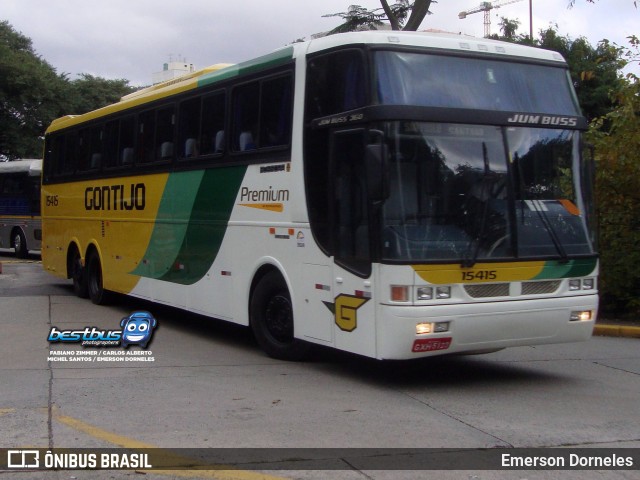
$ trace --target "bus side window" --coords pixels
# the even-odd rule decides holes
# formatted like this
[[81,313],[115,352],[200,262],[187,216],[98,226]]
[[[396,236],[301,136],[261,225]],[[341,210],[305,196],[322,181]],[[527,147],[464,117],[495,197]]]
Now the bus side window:
[[260,130],[259,147],[285,146],[289,144],[290,138],[291,123],[292,81],[290,76],[263,81],[261,91]]
[[118,152],[118,166],[128,166],[132,165],[135,159],[135,116],[130,116],[121,119],[119,125]]
[[306,118],[309,120],[350,110],[364,106],[366,102],[366,88],[364,68],[362,53],[358,50],[347,50],[320,56],[309,61],[308,65],[307,82]]
[[120,131],[120,122],[117,120],[108,121],[104,131],[104,153],[105,151],[104,165],[107,169],[118,165],[118,157],[120,156],[118,153],[118,135]]
[[59,173],[66,175],[72,174],[76,171],[76,166],[80,153],[80,138],[77,131],[71,131],[65,134],[66,139],[64,152],[61,163],[61,169]]
[[155,152],[155,141],[154,136],[155,132],[156,110],[149,110],[140,114],[138,118],[138,152],[139,154],[137,159],[138,163],[149,163],[154,161],[156,157]]
[[234,151],[245,151],[257,149],[257,133],[259,117],[259,107],[260,83],[257,81],[235,88],[233,92],[233,123],[232,136],[233,142],[232,146]]
[[100,168],[102,161],[102,137],[103,135],[102,126],[95,126],[81,130],[79,134],[80,141],[80,145],[78,163],[78,170],[83,172],[92,170],[96,170]]
[[202,114],[200,130],[200,139],[199,143],[202,155],[219,154],[223,153],[225,147],[224,140],[225,104],[226,100],[226,96],[224,92],[218,92],[204,98],[202,102]]
[[292,80],[290,75],[254,81],[236,88],[233,93],[233,127],[232,131],[233,145],[233,150],[238,152],[289,145],[290,140],[292,105]]
[[175,152],[174,143],[175,145],[175,107],[172,105],[168,107],[159,109],[157,112],[155,138],[155,159],[162,161],[169,161],[173,160]]
[[63,166],[66,138],[64,134],[58,134],[53,137],[51,143],[50,156],[50,160],[52,165],[51,169],[47,173],[56,176],[62,173],[63,169]]
[[190,158],[197,157],[200,151],[198,139],[201,113],[201,106],[202,102],[200,97],[189,99],[180,103],[179,110],[178,128],[179,126],[178,145],[180,149],[178,153],[180,158]]

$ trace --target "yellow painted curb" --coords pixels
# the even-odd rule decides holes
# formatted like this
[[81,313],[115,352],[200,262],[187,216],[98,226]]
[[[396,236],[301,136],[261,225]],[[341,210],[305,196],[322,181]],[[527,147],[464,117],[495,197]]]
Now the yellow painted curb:
[[610,336],[619,337],[636,338],[640,338],[640,327],[627,326],[615,325],[595,325],[593,335],[600,336]]

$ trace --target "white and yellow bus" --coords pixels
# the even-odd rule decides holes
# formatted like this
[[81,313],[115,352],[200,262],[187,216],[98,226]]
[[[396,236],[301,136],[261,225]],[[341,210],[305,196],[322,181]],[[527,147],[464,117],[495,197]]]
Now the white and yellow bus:
[[58,119],[47,130],[43,178],[43,268],[56,275],[72,279],[77,293],[99,304],[113,291],[252,327],[259,345],[274,358],[299,359],[313,343],[380,359],[409,359],[440,354],[489,351],[514,346],[580,341],[590,338],[596,316],[598,263],[593,241],[590,163],[582,157],[582,132],[586,127],[563,59],[557,53],[483,39],[406,32],[363,32],[331,36],[293,45],[243,64],[213,67],[173,83],[149,88],[95,112]]
[[0,249],[13,250],[18,258],[26,258],[30,252],[40,254],[42,232],[40,212],[40,195],[42,160],[36,159],[23,159],[0,163]]

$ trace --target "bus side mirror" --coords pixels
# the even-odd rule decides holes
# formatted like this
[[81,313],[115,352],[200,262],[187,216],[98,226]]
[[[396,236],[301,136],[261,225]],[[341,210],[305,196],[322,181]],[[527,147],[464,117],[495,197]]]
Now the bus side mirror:
[[380,143],[375,143],[366,145],[365,158],[367,184],[370,200],[374,203],[381,202],[387,199],[389,195],[389,185],[388,164],[387,160],[388,156],[388,150],[387,145]]

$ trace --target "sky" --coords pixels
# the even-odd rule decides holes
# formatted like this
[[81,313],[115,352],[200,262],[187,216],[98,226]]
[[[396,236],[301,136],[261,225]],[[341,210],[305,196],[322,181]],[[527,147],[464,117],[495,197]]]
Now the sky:
[[[238,63],[270,52],[301,38],[309,39],[312,34],[330,30],[341,22],[340,18],[322,18],[326,14],[345,12],[353,2],[368,8],[378,8],[379,0],[185,0],[179,1],[153,0],[0,0],[0,21],[8,21],[14,29],[31,39],[35,51],[60,73],[73,80],[80,74],[89,74],[109,79],[127,79],[133,87],[152,84],[152,73],[161,71],[164,63],[171,61],[186,61],[198,69],[217,63]],[[576,38],[584,35],[593,46],[604,37],[621,45],[627,45],[627,35],[640,35],[640,9],[633,8],[633,0],[598,0],[593,4],[578,0],[573,8],[567,8],[570,0],[518,0],[491,11],[492,33],[499,33],[499,21],[502,16],[522,22],[518,33],[529,34],[529,1],[533,2],[533,33],[555,24],[560,34]],[[462,20],[458,18],[458,12],[480,6],[481,0],[440,0],[431,7],[433,14],[426,17],[419,29],[436,29],[482,37],[484,32],[483,13],[475,13]],[[506,4],[506,0],[497,0],[492,3]]]

